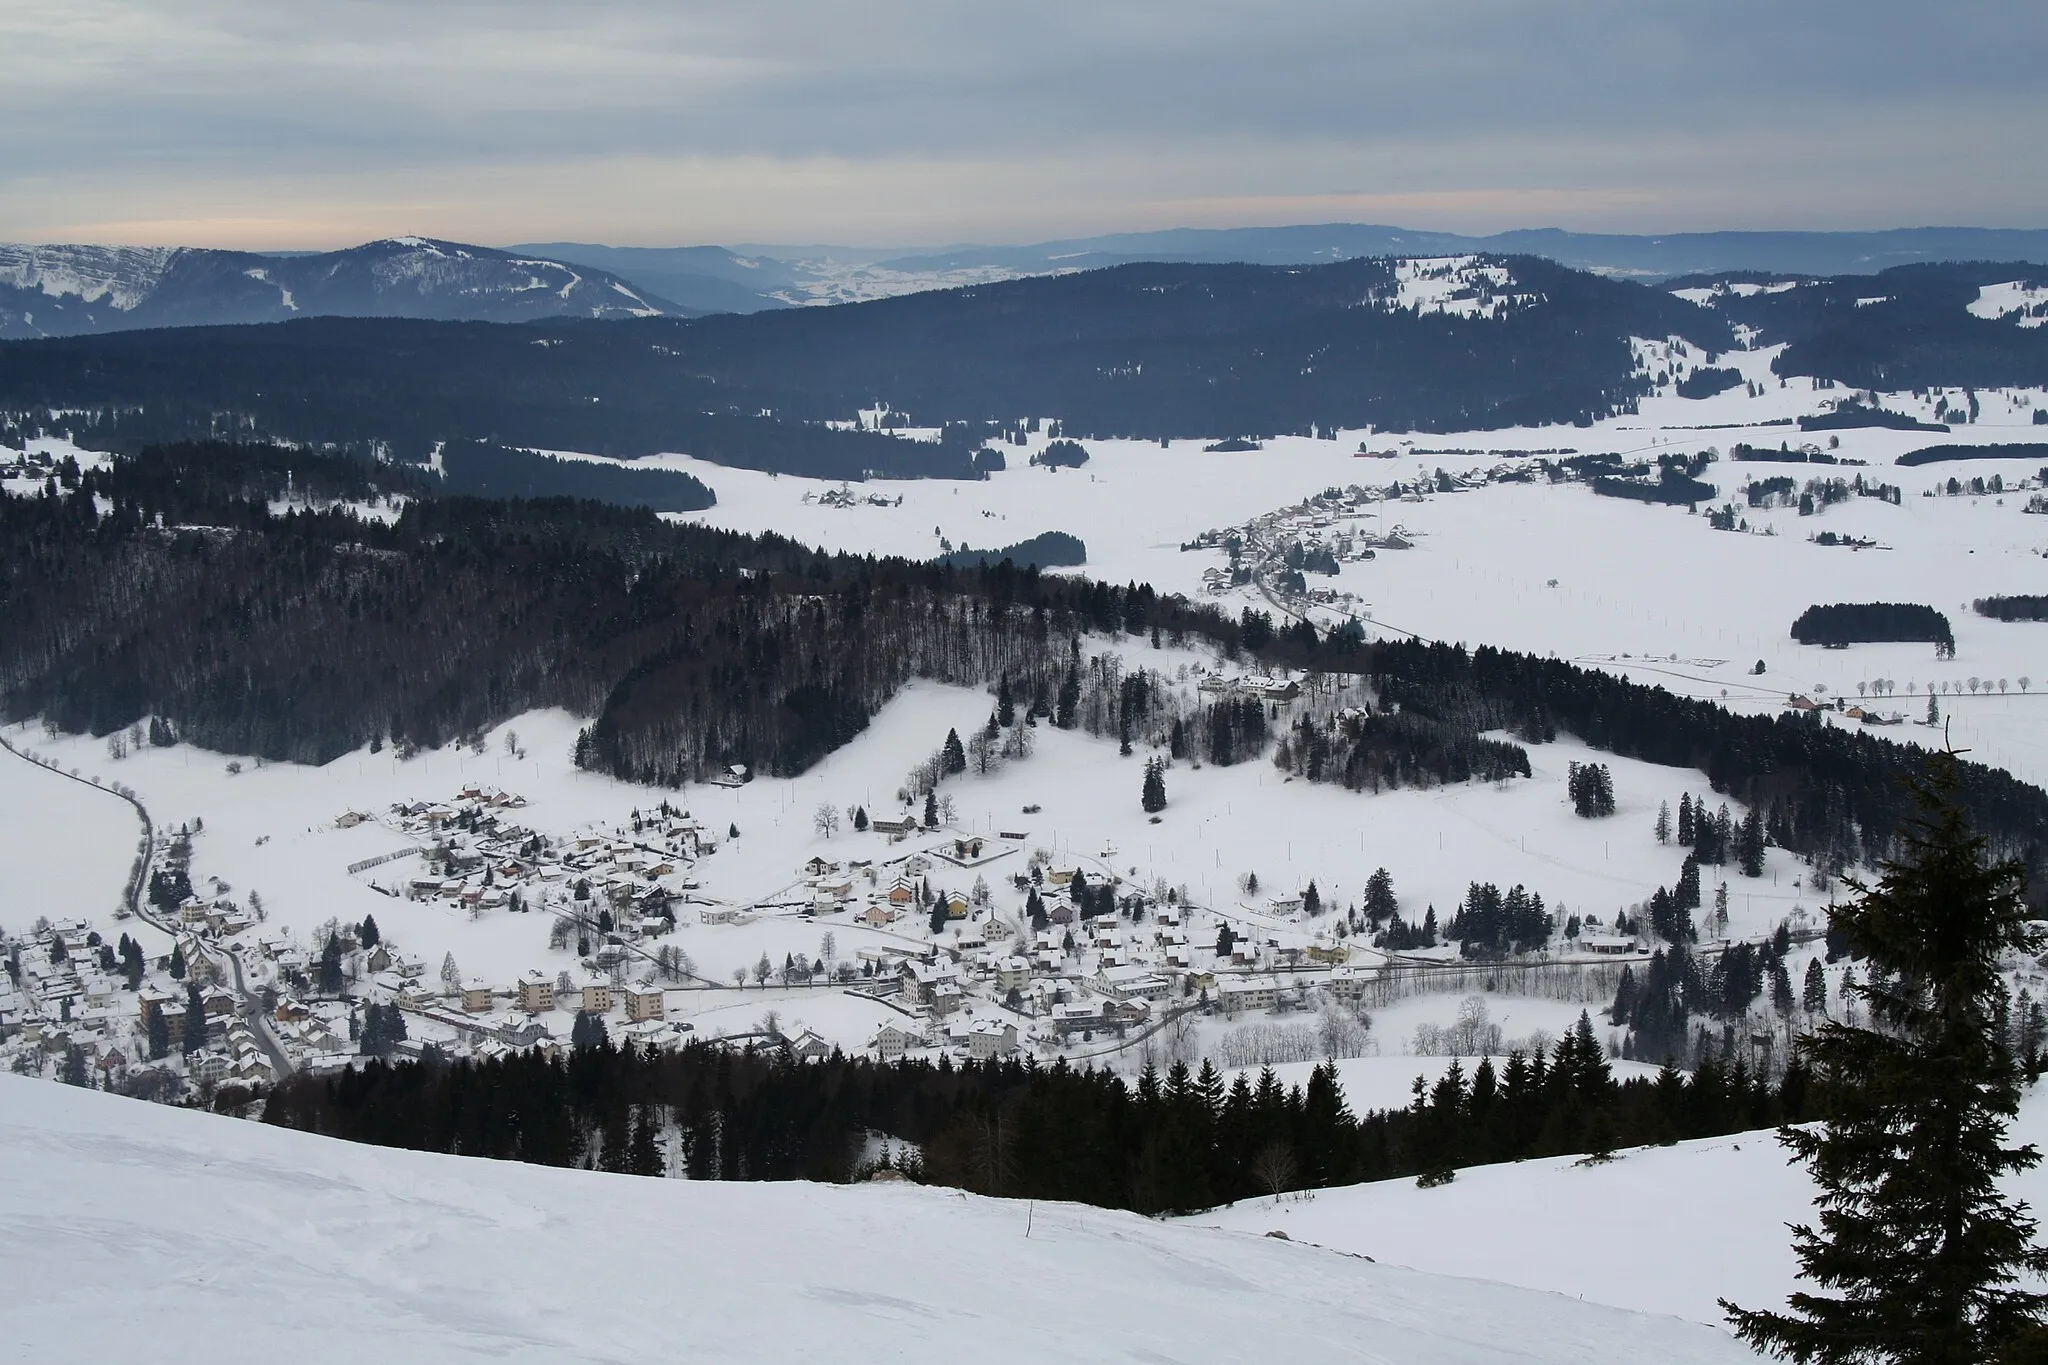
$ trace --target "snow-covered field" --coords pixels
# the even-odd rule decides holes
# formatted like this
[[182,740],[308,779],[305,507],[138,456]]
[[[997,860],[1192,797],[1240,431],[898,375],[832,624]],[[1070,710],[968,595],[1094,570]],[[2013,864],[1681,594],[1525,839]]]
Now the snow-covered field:
[[1752,1358],[1718,1329],[1473,1279],[1422,1273],[1236,1231],[1220,1232],[1069,1205],[1026,1205],[904,1185],[825,1186],[645,1180],[367,1147],[0,1076],[0,1278],[9,1291],[5,1338],[17,1358],[68,1365],[133,1355],[139,1331],[156,1330],[149,1354],[175,1362],[507,1361],[932,1362],[1240,1362],[1273,1358],[1417,1365],[1564,1365],[1642,1355],[1676,1365],[1709,1365]]
[[[1086,441],[1093,458],[1079,470],[1028,467],[1030,448],[1006,447],[1010,468],[981,482],[925,481],[870,485],[901,505],[838,507],[816,501],[836,483],[731,469],[675,454],[647,463],[686,469],[715,488],[720,504],[688,519],[737,530],[769,530],[847,552],[935,556],[945,544],[993,549],[1058,529],[1086,542],[1090,576],[1201,596],[1203,570],[1223,564],[1221,552],[1180,550],[1203,530],[1228,527],[1328,488],[1487,469],[1527,450],[1622,454],[1632,459],[1715,448],[1724,456],[1701,476],[1741,507],[1744,483],[1771,477],[1868,479],[1901,487],[1900,506],[1862,497],[1804,518],[1793,508],[1743,511],[1754,534],[1718,533],[1684,510],[1595,497],[1586,486],[1510,484],[1389,504],[1364,529],[1412,531],[1417,548],[1345,565],[1339,578],[1312,581],[1358,595],[1374,628],[1569,657],[1740,707],[1777,708],[1791,691],[1850,696],[1879,677],[1898,683],[1898,708],[1918,719],[1929,683],[1955,685],[1961,695],[1941,698],[1955,741],[2035,782],[2048,777],[2048,628],[1978,619],[1967,605],[1980,596],[2048,592],[2048,518],[2024,514],[2026,495],[1922,498],[1951,477],[2034,477],[2045,463],[2038,456],[1898,468],[1895,458],[1925,445],[2041,442],[2048,431],[2030,420],[2048,401],[2043,390],[1980,391],[1981,419],[1946,433],[1874,429],[1802,434],[1790,419],[1828,409],[1847,394],[1770,375],[1771,348],[1710,357],[1762,386],[1692,401],[1665,392],[1643,400],[1640,411],[1581,427],[1545,427],[1406,436],[1345,431],[1330,439],[1275,437],[1257,452],[1205,453],[1202,442]],[[1794,644],[1788,628],[1806,605],[1839,601],[1920,601],[1947,613],[1957,632],[1957,657],[1938,662],[1926,646],[1868,645],[1838,652]],[[1863,466],[1731,462],[1731,447],[1840,443],[1828,454]],[[1881,394],[1886,408],[1929,420],[1939,395]],[[1811,543],[1821,530],[1878,541],[1867,551]],[[1244,590],[1213,599],[1230,611],[1266,603]],[[1975,696],[1965,686],[1971,676],[2010,686]],[[1358,459],[1361,441],[1398,459]],[[2018,696],[2020,676],[2040,684]]]
[[[1307,1198],[1263,1199],[1188,1218],[1187,1222],[1248,1232],[1284,1231],[1293,1239],[1425,1271],[1474,1277],[1583,1297],[1586,1301],[1719,1324],[1718,1296],[1750,1307],[1778,1307],[1793,1286],[1797,1269],[1785,1225],[1810,1220],[1814,1185],[1767,1132],[1620,1152],[1610,1163],[1584,1167],[1568,1157],[1465,1169],[1447,1186],[1422,1190],[1410,1179],[1320,1191]],[[2028,1097],[2012,1136],[2038,1145],[2048,1138],[2048,1094]],[[2008,1187],[2040,1213],[2048,1204],[2048,1173],[2038,1169],[2015,1178]]]

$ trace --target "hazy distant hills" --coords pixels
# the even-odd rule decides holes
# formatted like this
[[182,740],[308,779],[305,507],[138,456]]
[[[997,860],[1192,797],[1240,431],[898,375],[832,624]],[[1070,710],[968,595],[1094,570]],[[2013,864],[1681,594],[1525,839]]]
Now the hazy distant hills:
[[1896,265],[1934,261],[1979,260],[2048,262],[2048,231],[1969,228],[1918,228],[1863,232],[1714,232],[1647,236],[1575,233],[1556,229],[1522,229],[1483,237],[1374,225],[1331,225],[1211,230],[1186,229],[1095,237],[1017,247],[962,247],[936,253],[885,258],[880,265],[902,272],[937,272],[979,268],[1031,273],[1092,268],[1132,261],[1240,262],[1277,265],[1317,263],[1363,256],[1429,256],[1479,253],[1537,255],[1580,270],[1650,280],[1702,273],[1748,270],[1824,275],[1873,273]]
[[421,238],[394,238],[333,252],[283,256],[194,248],[0,244],[0,338],[11,339],[161,327],[268,322],[308,316],[378,316],[515,322],[559,317],[604,318],[685,314],[688,310],[605,270],[522,254]]
[[620,248],[570,243],[537,244],[515,248],[615,272],[691,310],[749,312],[798,304],[857,302],[928,290],[1141,262],[1301,265],[1380,256],[1533,255],[1593,273],[1651,282],[1693,275],[1746,271],[1809,275],[1870,274],[1899,265],[1949,261],[2048,262],[2048,231],[1969,228],[1918,228],[1863,232],[1713,232],[1647,236],[1526,229],[1479,237],[1382,225],[1330,224],[1236,229],[1183,229],[1086,237],[1019,246],[967,245],[925,250],[809,245],[741,245],[734,247]]
[[331,252],[270,254],[195,248],[0,244],[0,340],[143,328],[279,321],[303,316],[400,317],[496,322],[760,312],[807,305],[865,302],[923,292],[1138,263],[1308,265],[1375,257],[1534,256],[1591,273],[1646,282],[1747,271],[1802,276],[1861,275],[1912,263],[1985,260],[2048,263],[2048,231],[1923,228],[1854,233],[1730,232],[1637,236],[1529,229],[1480,237],[1379,225],[1333,224],[1116,234],[1016,246],[954,246],[929,250],[808,245],[639,247],[557,242],[498,249],[412,237],[392,238]]
[[[1073,434],[1161,438],[1352,429],[1432,429],[1584,421],[1626,407],[1649,388],[1629,338],[1685,335],[1707,351],[1732,345],[1731,323],[1717,311],[1660,290],[1517,256],[1448,262],[1363,259],[1306,267],[1150,263],[916,293],[862,304],[680,319],[560,320],[525,326],[310,317],[275,326],[135,331],[0,345],[0,414],[48,412],[99,449],[234,432],[422,457],[435,443],[462,440],[626,456],[674,450],[729,464],[834,478],[975,473],[974,450],[1033,418],[1055,417]],[[944,441],[905,441],[843,425],[880,403],[914,425],[948,428]]]
[[[732,465],[832,478],[976,476],[981,445],[1000,447],[1030,419],[1055,419],[1074,437],[1207,438],[1357,430],[1448,431],[1590,421],[1627,410],[1661,382],[1634,340],[1681,337],[1712,356],[1749,341],[1787,346],[1772,368],[1870,390],[2048,385],[2048,269],[2026,263],[1901,266],[1879,274],[1821,277],[1726,271],[1655,286],[1565,267],[1541,257],[1476,254],[1283,266],[1168,262],[1039,275],[828,308],[789,307],[687,318],[576,308],[521,324],[383,317],[301,317],[279,325],[135,330],[0,344],[0,430],[52,427],[100,450],[232,433],[422,459],[437,443],[464,441],[620,456],[677,451]],[[902,426],[944,429],[940,440],[904,441],[850,422],[880,406]]]

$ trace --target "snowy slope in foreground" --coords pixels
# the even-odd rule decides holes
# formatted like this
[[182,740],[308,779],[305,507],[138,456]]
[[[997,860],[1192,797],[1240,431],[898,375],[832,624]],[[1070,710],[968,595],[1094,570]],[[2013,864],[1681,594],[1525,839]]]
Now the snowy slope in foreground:
[[150,1332],[152,1358],[166,1362],[533,1361],[1207,1361],[1556,1362],[1650,1358],[1678,1365],[1751,1359],[1714,1328],[1583,1304],[1560,1296],[1417,1273],[1291,1244],[1067,1206],[1039,1206],[1027,1241],[1024,1206],[908,1187],[664,1183],[361,1147],[4,1076],[0,1080],[0,1282],[9,1286],[6,1338],[22,1358],[59,1362],[117,1359]]
[[[1187,1223],[1253,1232],[1281,1229],[1294,1239],[1424,1271],[1474,1276],[1584,1297],[1588,1301],[1718,1323],[1720,1295],[1750,1308],[1781,1307],[1797,1276],[1786,1224],[1810,1219],[1814,1186],[1769,1133],[1750,1133],[1624,1153],[1609,1164],[1584,1168],[1565,1158],[1466,1169],[1448,1186],[1419,1190],[1412,1181],[1387,1181],[1321,1192],[1308,1200],[1258,1200],[1190,1218]],[[2038,1145],[2048,1138],[2048,1093],[2027,1098],[2013,1135]],[[2048,1171],[2036,1170],[2013,1181],[2011,1191],[2039,1212],[2048,1207]]]

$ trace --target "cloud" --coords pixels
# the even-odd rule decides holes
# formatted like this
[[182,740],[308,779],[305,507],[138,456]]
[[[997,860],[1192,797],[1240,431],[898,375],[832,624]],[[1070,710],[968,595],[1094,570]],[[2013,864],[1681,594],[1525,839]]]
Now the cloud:
[[497,241],[566,236],[640,242],[748,239],[893,241],[1013,240],[1111,229],[1343,216],[1472,229],[1539,223],[1638,231],[1725,226],[1875,226],[1939,220],[2038,226],[2048,215],[2032,138],[2048,121],[2048,10],[1963,1],[1934,12],[1895,1],[1690,5],[1614,0],[1542,5],[1507,0],[1038,3],[807,0],[727,6],[631,0],[275,4],[230,0],[14,0],[0,23],[0,238],[83,237],[321,246],[402,229]]

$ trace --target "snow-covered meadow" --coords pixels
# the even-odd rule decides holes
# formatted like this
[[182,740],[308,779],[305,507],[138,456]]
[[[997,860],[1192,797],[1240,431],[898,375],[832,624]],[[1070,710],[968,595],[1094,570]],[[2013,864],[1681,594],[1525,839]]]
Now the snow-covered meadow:
[[82,1365],[133,1352],[139,1323],[208,1323],[210,1331],[156,1337],[149,1353],[173,1362],[534,1361],[714,1360],[736,1364],[827,1360],[1159,1362],[1228,1365],[1269,1356],[1281,1340],[1291,1358],[1391,1365],[1569,1365],[1645,1352],[1672,1365],[1728,1365],[1753,1358],[1720,1329],[1520,1288],[1411,1270],[1238,1231],[1216,1231],[1072,1205],[1032,1205],[919,1187],[657,1181],[363,1146],[0,1075],[0,1141],[8,1172],[0,1191],[0,1278],[10,1289],[6,1336],[23,1359]]
[[[1408,1179],[1243,1203],[1184,1221],[1248,1232],[1284,1231],[1293,1239],[1409,1268],[1543,1289],[1613,1306],[1719,1324],[1719,1296],[1749,1307],[1777,1307],[1794,1287],[1797,1267],[1785,1225],[1812,1219],[1813,1182],[1766,1131],[1621,1152],[1600,1165],[1563,1157],[1465,1169],[1447,1186],[1422,1190]],[[2011,1136],[2038,1145],[2048,1138],[2048,1094],[2029,1095]],[[2048,1172],[2039,1168],[2011,1179],[2008,1189],[2039,1212],[2048,1204]]]

